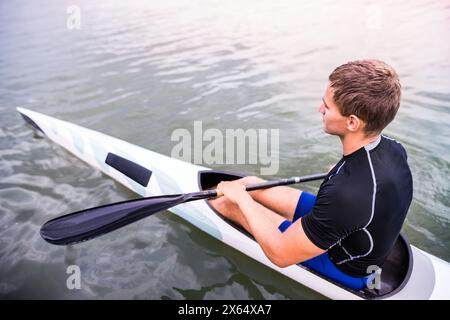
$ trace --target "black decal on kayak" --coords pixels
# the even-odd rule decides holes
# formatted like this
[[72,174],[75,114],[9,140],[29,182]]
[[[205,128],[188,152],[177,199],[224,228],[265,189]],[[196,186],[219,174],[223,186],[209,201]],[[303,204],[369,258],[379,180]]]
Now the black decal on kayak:
[[25,115],[21,113],[20,114],[25,121],[34,128],[40,131],[45,135],[45,133],[32,119]]
[[108,153],[106,158],[105,163],[117,170],[136,182],[145,187],[148,185],[152,172],[146,168],[136,163],[112,153]]

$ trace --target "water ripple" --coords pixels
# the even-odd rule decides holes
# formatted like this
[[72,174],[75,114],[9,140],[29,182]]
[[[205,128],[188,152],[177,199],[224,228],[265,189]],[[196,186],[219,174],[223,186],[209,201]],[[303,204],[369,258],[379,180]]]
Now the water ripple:
[[[318,298],[314,294],[228,248],[172,215],[163,213],[92,241],[67,248],[51,246],[40,238],[39,229],[43,222],[57,215],[137,196],[24,126],[14,107],[23,106],[107,133],[168,155],[172,147],[171,134],[176,128],[192,129],[194,120],[202,120],[208,128],[272,128],[280,130],[280,177],[323,171],[341,158],[339,139],[325,135],[317,110],[331,70],[341,63],[359,58],[374,57],[385,60],[395,67],[402,81],[403,93],[400,112],[385,132],[405,145],[415,184],[414,198],[405,228],[410,240],[421,248],[449,261],[450,187],[448,180],[450,173],[450,65],[448,59],[450,48],[449,35],[450,7],[443,1],[380,1],[368,4],[355,0],[344,3],[328,1],[302,2],[192,0],[160,1],[132,0],[121,2],[78,0],[81,11],[81,30],[69,30],[66,26],[68,2],[51,0],[44,6],[23,0],[0,1],[1,40],[0,70],[0,215],[0,298],[119,299],[123,298],[138,299],[232,298],[253,299]],[[66,289],[66,267],[71,264],[79,265],[83,275],[82,290],[75,292]],[[259,167],[232,165],[227,169],[258,172]],[[312,193],[318,190],[314,183],[303,186]]]

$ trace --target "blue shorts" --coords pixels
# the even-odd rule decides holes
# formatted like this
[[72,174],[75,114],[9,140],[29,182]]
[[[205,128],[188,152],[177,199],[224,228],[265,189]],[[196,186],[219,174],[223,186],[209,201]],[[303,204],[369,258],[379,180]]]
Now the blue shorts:
[[[326,251],[325,253],[303,262],[301,264],[349,288],[356,290],[360,290],[366,287],[367,283],[372,278],[371,276],[365,277],[353,277],[339,270],[330,259]],[[292,222],[288,220],[283,221],[279,226],[279,230],[283,232],[294,222],[300,218],[311,212],[314,206],[316,198],[314,195],[306,192],[302,192],[296,208]]]

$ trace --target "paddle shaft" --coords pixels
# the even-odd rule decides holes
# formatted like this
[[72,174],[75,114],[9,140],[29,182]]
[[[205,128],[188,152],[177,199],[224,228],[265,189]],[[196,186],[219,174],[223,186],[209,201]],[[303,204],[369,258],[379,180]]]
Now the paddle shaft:
[[[267,181],[255,184],[247,185],[241,187],[246,191],[252,191],[274,187],[294,184],[311,181],[319,180],[324,179],[327,175],[327,173],[319,173],[321,174],[316,174],[297,177],[286,178],[277,180]],[[218,189],[213,190],[209,190],[191,193],[187,194],[190,198],[186,202],[203,199],[220,197],[224,194]]]

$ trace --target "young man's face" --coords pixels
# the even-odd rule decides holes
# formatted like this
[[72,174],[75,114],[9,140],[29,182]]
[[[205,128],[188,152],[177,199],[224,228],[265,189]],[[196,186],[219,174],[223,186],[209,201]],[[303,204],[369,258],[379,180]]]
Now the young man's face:
[[341,115],[338,108],[335,103],[333,97],[333,89],[328,85],[323,98],[322,103],[319,108],[319,112],[322,114],[323,120],[323,127],[325,132],[329,134],[341,136],[345,135],[347,126],[347,117]]

